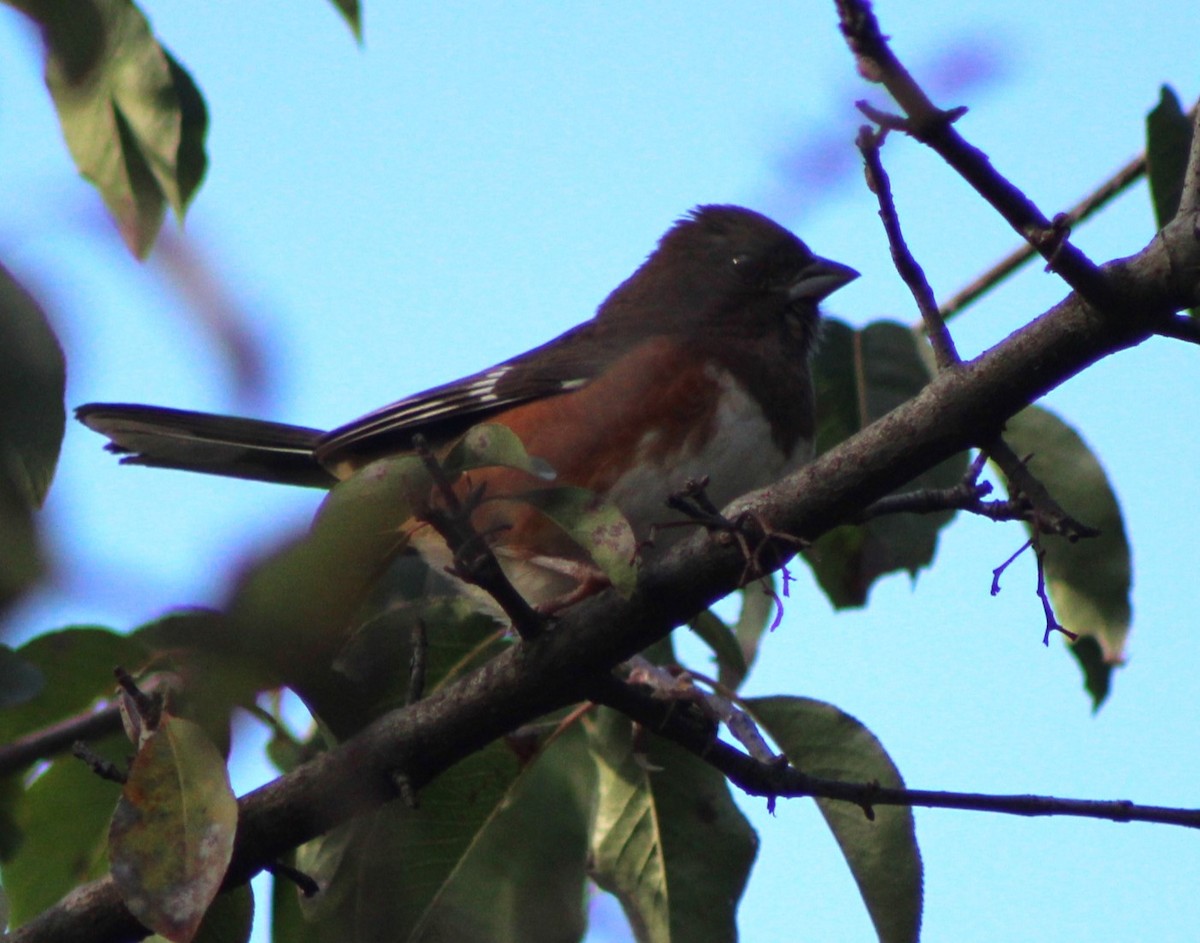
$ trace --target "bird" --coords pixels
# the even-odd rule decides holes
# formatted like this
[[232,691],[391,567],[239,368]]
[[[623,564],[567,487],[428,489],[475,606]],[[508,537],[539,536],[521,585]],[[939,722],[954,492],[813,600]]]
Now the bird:
[[[496,423],[511,429],[528,452],[553,468],[555,483],[584,487],[619,508],[641,542],[671,517],[665,500],[690,480],[707,479],[706,495],[718,508],[746,492],[767,485],[812,459],[816,419],[810,361],[819,337],[819,302],[860,275],[851,267],[817,255],[788,229],[755,211],[735,205],[699,205],[673,223],[644,262],[601,303],[593,317],[542,345],[469,376],[406,397],[330,431],[275,422],[127,403],[89,403],[75,410],[80,422],[110,439],[107,447],[126,463],[328,489],[376,459],[411,452],[418,436],[437,451],[481,422]],[[586,551],[526,505],[499,499],[529,484],[516,471],[505,469],[470,473],[491,499],[476,512],[479,533],[487,533],[505,574],[531,605],[547,607],[580,591],[590,567]],[[444,569],[451,557],[441,540],[426,533],[413,544],[432,566]],[[656,551],[675,538],[654,537]]]

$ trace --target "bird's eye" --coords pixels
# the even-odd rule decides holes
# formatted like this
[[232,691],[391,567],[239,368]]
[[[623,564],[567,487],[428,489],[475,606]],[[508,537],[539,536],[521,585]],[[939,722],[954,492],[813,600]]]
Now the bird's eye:
[[731,261],[732,265],[736,268],[739,267],[743,268],[749,264],[752,260],[752,256],[748,254],[740,254],[733,257]]

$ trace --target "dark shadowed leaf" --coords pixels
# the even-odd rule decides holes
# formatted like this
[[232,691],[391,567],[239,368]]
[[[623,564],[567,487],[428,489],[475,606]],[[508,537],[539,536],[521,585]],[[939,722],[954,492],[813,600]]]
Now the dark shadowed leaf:
[[487,826],[511,795],[521,769],[516,754],[503,743],[494,743],[446,772],[419,793],[419,810],[397,801],[355,820],[300,848],[296,865],[323,888],[316,897],[300,901],[306,916],[322,925],[339,928],[340,938],[363,943],[397,943],[419,939],[419,931],[433,916],[454,876],[458,873]]
[[0,645],[0,709],[6,709],[23,704],[33,699],[44,690],[45,676],[37,666],[24,659],[6,645]]
[[0,472],[31,506],[40,506],[53,478],[65,426],[65,362],[60,345],[41,307],[4,266],[0,266]]
[[[1147,151],[1147,175],[1157,224],[1161,229],[1173,218],[1179,206],[1192,137],[1193,123],[1184,112],[1175,93],[1169,86],[1164,85],[1161,89],[1159,104],[1148,113],[1146,121]],[[1200,308],[1192,308],[1192,317],[1200,316]]]
[[1099,660],[1094,646],[1071,646],[1085,673],[1085,683],[1097,708],[1109,690],[1112,668],[1122,663],[1125,643],[1131,620],[1132,559],[1118,500],[1097,457],[1074,429],[1048,410],[1033,405],[1008,421],[1004,437],[1021,457],[1031,456],[1029,467],[1060,505],[1076,519],[1099,530],[1101,536],[1072,543],[1062,537],[1042,536],[1047,585],[1056,616],[1066,629],[1093,640],[1099,648]]
[[[817,452],[823,453],[920,392],[931,377],[919,345],[924,342],[907,326],[881,320],[856,331],[840,321],[828,320],[823,329],[821,346],[814,364],[818,411]],[[873,582],[886,573],[904,570],[913,576],[933,560],[939,530],[954,516],[949,512],[928,515],[896,514],[879,517],[863,525],[844,525],[822,536],[805,555],[826,595],[837,608],[864,605]],[[942,463],[908,483],[901,491],[953,486],[966,474],[967,458],[964,453]]]
[[109,834],[109,852],[113,877],[126,905],[139,921],[175,943],[188,943],[195,934],[224,877],[232,852],[237,820],[237,802],[231,788],[222,756],[197,724],[165,713],[157,729],[143,739],[114,813]]
[[210,905],[193,939],[193,943],[246,943],[251,936],[255,907],[254,895],[247,884],[219,894]]
[[595,778],[583,731],[576,725],[547,746],[522,772],[453,875],[417,938],[465,943],[567,943],[581,939],[586,927],[585,900],[588,826]]
[[130,0],[78,0],[67,13],[57,0],[22,0],[19,7],[39,23],[46,45],[46,82],[55,103],[66,140],[77,167],[100,191],[129,248],[140,257],[148,253],[169,204],[181,219],[207,167],[204,145],[208,117],[202,97],[185,69],[156,41],[144,15]]
[[643,757],[635,753],[629,720],[601,708],[589,738],[598,773],[597,793],[590,844],[593,880],[620,899],[639,943],[729,943],[737,938],[736,909],[757,851],[758,838],[731,798],[726,780],[714,768],[667,741],[651,737]]
[[0,608],[15,598],[36,580],[43,568],[32,510],[42,503],[52,481],[64,430],[65,361],[59,344],[40,306],[4,266],[0,266]]
[[744,678],[747,668],[744,656],[732,627],[710,609],[699,613],[688,622],[688,626],[712,651],[716,658],[721,675],[739,679]]
[[1174,217],[1179,205],[1192,135],[1192,124],[1182,109],[1178,98],[1170,86],[1161,87],[1159,103],[1148,113],[1146,121],[1147,151],[1147,172],[1156,222],[1161,229]]
[[[872,821],[859,806],[818,798],[817,803],[847,860],[882,943],[914,943],[919,937],[922,909],[923,871],[910,808],[876,805]],[[878,740],[858,721],[829,704],[805,698],[775,697],[750,700],[746,706],[781,748],[793,766],[814,777],[855,782],[877,782],[884,787],[901,788],[904,781]]]

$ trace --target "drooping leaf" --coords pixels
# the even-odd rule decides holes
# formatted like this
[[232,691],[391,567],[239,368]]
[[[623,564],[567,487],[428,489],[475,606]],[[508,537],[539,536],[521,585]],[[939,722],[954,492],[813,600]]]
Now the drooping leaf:
[[140,258],[149,251],[168,204],[181,219],[207,167],[204,143],[208,115],[200,92],[178,61],[156,41],[144,14],[129,0],[81,0],[66,6],[54,0],[20,0],[17,6],[39,23],[46,46],[45,80],[57,108],[67,145],[80,172],[98,188],[129,248]]
[[736,909],[757,850],[757,837],[731,798],[726,780],[711,766],[671,743],[653,737],[643,760],[634,754],[629,721],[606,709],[600,710],[590,738],[598,773],[596,802],[590,841],[593,880],[620,899],[639,943],[724,943],[736,939]]
[[[821,347],[814,362],[818,414],[817,451],[821,454],[912,397],[926,385],[931,377],[916,334],[904,325],[879,320],[858,331],[832,318],[824,324]],[[954,515],[950,512],[925,515],[895,514],[878,517],[863,525],[844,525],[824,534],[805,555],[826,595],[836,607],[863,606],[874,581],[886,573],[903,570],[913,576],[932,561],[939,531]],[[907,484],[902,491],[953,486],[966,474],[967,458],[964,453],[941,463]]]
[[1100,659],[1090,645],[1071,647],[1085,672],[1085,684],[1098,708],[1109,690],[1112,669],[1123,662],[1124,646],[1131,622],[1132,553],[1126,534],[1118,500],[1098,459],[1077,432],[1056,415],[1042,407],[1031,406],[1006,423],[1005,438],[1020,457],[1031,456],[1029,468],[1066,512],[1080,521],[1099,530],[1101,535],[1072,543],[1061,537],[1042,535],[1040,539],[1045,555],[1046,584],[1057,618],[1066,629],[1098,644]]
[[232,854],[238,807],[221,754],[197,724],[165,713],[155,731],[145,738],[134,760],[112,820],[109,836],[109,852],[113,877],[127,907],[145,925],[175,943],[190,943],[219,889]]
[[[876,805],[872,820],[857,805],[818,798],[817,803],[846,858],[882,943],[914,943],[919,937],[922,909],[923,871],[910,808]],[[746,706],[784,752],[792,766],[813,777],[853,782],[877,782],[883,787],[903,788],[900,774],[877,739],[861,723],[831,705],[806,698],[776,697],[753,699]]]
[[585,900],[588,820],[591,812],[594,773],[582,731],[577,726],[556,739],[527,765],[450,879],[418,935],[418,939],[442,939],[470,943],[564,943],[582,938],[586,925]]

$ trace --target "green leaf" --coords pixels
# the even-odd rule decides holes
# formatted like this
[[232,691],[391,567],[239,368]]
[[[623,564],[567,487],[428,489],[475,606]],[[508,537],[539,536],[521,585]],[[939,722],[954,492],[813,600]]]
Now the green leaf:
[[65,361],[61,347],[42,309],[6,268],[0,265],[0,473],[30,505],[41,506],[53,478],[65,427]]
[[1124,646],[1131,620],[1132,556],[1117,498],[1098,459],[1076,431],[1055,414],[1041,407],[1032,406],[1013,417],[1006,425],[1005,438],[1020,457],[1031,456],[1028,467],[1060,505],[1076,519],[1101,531],[1098,537],[1070,542],[1064,538],[1045,534],[1040,538],[1045,557],[1046,584],[1057,618],[1066,629],[1098,644],[1101,657],[1095,659],[1095,648],[1071,646],[1085,672],[1085,683],[1097,709],[1109,690],[1112,669],[1123,662]]
[[0,266],[0,610],[32,585],[42,572],[43,562],[31,509],[42,504],[52,480],[64,431],[65,360],[58,342],[40,306],[4,266]]
[[[119,787],[97,776],[86,764],[71,756],[54,761],[35,779],[17,805],[15,819],[24,837],[16,855],[4,863],[0,876],[11,901],[13,925],[21,925],[49,907],[78,885],[107,872],[106,841],[110,818],[119,795]],[[98,755],[121,766],[130,746],[122,733],[88,745]]]
[[632,594],[637,579],[636,556],[637,542],[630,524],[615,506],[605,503],[589,490],[571,486],[561,486],[551,488],[530,490],[512,496],[511,500],[530,504],[561,529],[583,549],[621,595],[627,598]]
[[1192,139],[1192,123],[1182,109],[1178,97],[1168,85],[1161,88],[1159,103],[1148,113],[1146,121],[1147,152],[1147,173],[1156,221],[1160,229],[1173,219],[1177,211],[1183,189],[1185,172]]
[[240,580],[227,611],[241,633],[246,651],[273,666],[283,682],[290,683],[315,671],[325,671],[357,623],[356,616],[376,581],[384,574],[391,559],[406,545],[401,530],[416,503],[426,501],[431,483],[423,464],[413,455],[375,461],[335,487],[321,506],[310,533],[251,568]]
[[116,689],[112,669],[119,664],[131,671],[139,669],[149,652],[138,642],[105,629],[90,627],[78,627],[37,636],[17,651],[21,659],[36,668],[46,681],[41,693],[19,706],[0,712],[0,743],[5,743],[87,710],[97,699],[112,695]]
[[639,943],[725,943],[736,938],[736,909],[757,850],[757,836],[731,799],[726,779],[709,765],[669,742],[651,737],[643,759],[635,755],[629,721],[607,709],[600,709],[589,739],[598,772],[597,794],[590,841],[593,880],[620,899]]
[[170,205],[181,219],[204,174],[207,159],[203,148],[208,119],[203,99],[188,73],[155,39],[145,17],[130,0],[81,0],[66,10],[58,0],[21,0],[19,7],[40,24],[46,43],[46,82],[56,106],[68,147],[81,173],[99,189],[129,248],[140,258],[148,252],[161,225],[166,205]]
[[556,943],[583,938],[586,927],[585,903],[588,824],[594,786],[594,772],[583,732],[577,725],[559,737],[527,765],[455,871],[419,933],[420,939],[486,943]]
[[473,427],[458,440],[441,461],[442,469],[452,479],[469,470],[488,467],[505,467],[527,472],[545,480],[553,480],[556,472],[543,460],[529,455],[519,437],[508,426],[492,423],[484,423]]
[[222,756],[196,723],[164,713],[157,728],[144,739],[131,767],[109,830],[109,851],[113,877],[127,907],[140,922],[176,943],[187,943],[193,938],[208,908],[218,892],[232,855],[238,809]]
[[420,809],[410,809],[397,801],[353,821],[298,849],[297,867],[316,880],[323,890],[316,898],[300,901],[306,916],[324,926],[340,928],[341,937],[361,943],[395,943],[420,939],[420,930],[432,917],[448,885],[492,819],[510,795],[520,770],[516,756],[504,743],[494,743],[452,768],[419,793]]
[[[919,937],[922,907],[923,872],[910,808],[876,805],[872,820],[858,806],[832,800],[815,800],[846,858],[882,943],[914,943]],[[776,697],[749,700],[747,708],[785,753],[791,765],[811,776],[850,782],[876,782],[887,788],[903,788],[902,777],[879,742],[861,723],[831,705],[806,698]]]
[[[818,418],[816,446],[820,455],[920,392],[931,377],[916,334],[904,325],[879,320],[858,331],[832,318],[824,323],[821,347],[813,364]],[[845,525],[823,535],[804,556],[831,602],[839,608],[865,605],[871,586],[881,575],[903,569],[913,576],[933,561],[939,530],[953,518],[952,511],[926,515],[894,514],[876,518],[863,525]],[[908,483],[901,491],[949,487],[959,482],[967,469],[966,453],[941,463]]]

